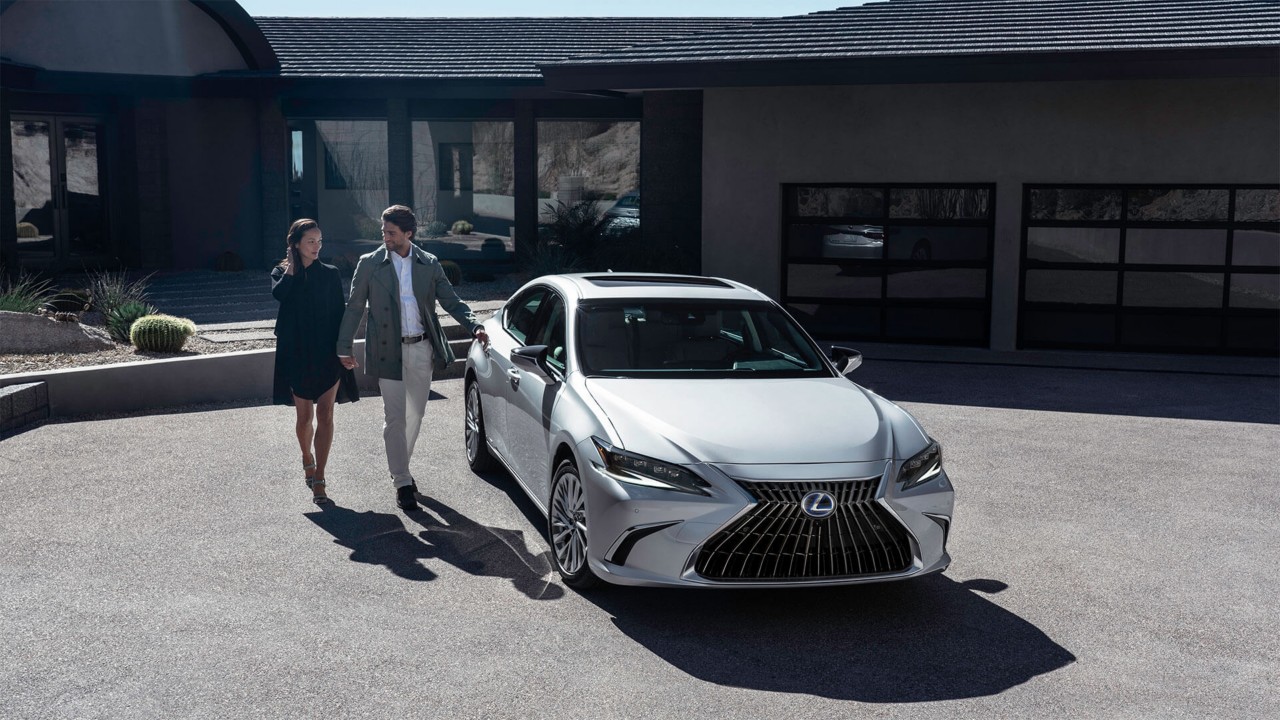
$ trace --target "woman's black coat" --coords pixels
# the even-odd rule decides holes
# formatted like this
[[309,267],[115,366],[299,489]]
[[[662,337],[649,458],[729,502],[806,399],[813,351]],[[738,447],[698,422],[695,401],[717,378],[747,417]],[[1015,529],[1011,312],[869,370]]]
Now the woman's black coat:
[[338,382],[337,402],[351,402],[359,399],[359,392],[353,372],[342,367],[335,352],[337,334],[345,308],[341,277],[336,267],[316,261],[306,268],[298,267],[292,276],[285,273],[284,268],[278,266],[272,270],[272,294],[280,303],[275,329],[277,344],[275,359],[273,404],[293,405],[293,395],[314,400]]

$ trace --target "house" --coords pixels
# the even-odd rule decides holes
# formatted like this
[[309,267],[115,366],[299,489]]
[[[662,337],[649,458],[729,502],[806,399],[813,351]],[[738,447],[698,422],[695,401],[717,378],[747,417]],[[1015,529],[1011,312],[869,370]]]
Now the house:
[[[1272,0],[893,0],[787,18],[316,19],[248,17],[237,4],[220,0],[90,3],[5,0],[0,5],[3,165],[0,169],[0,259],[9,267],[118,261],[137,267],[209,267],[227,252],[257,266],[278,257],[290,218],[317,215],[329,240],[357,247],[372,236],[379,210],[394,201],[416,207],[432,250],[459,259],[502,260],[535,237],[540,213],[549,202],[593,199],[605,205],[638,189],[643,207],[642,242],[677,242],[700,257],[702,272],[745,281],[780,299],[815,336],[968,346],[1277,355],[1280,345],[1280,6]],[[473,232],[450,234],[456,220],[467,220]]]

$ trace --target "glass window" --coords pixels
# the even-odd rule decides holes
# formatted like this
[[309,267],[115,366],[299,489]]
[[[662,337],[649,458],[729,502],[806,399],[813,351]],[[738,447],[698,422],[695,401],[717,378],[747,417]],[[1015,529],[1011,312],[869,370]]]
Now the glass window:
[[981,299],[986,297],[987,271],[983,269],[956,268],[892,270],[888,272],[887,298],[938,299],[955,299],[972,298]]
[[628,193],[636,193],[639,187],[640,125],[639,121],[539,121],[537,125],[539,217],[544,222],[556,204],[573,205],[585,201],[594,203],[602,215],[610,210],[618,200]]
[[881,272],[879,268],[863,268],[852,265],[818,265],[790,264],[787,269],[788,277],[787,294],[794,297],[846,298],[858,298],[875,299],[881,297]]
[[986,227],[951,227],[899,226],[889,226],[887,256],[892,259],[959,261],[984,260],[988,257],[990,230]]
[[788,311],[807,329],[816,337],[839,338],[874,337],[881,334],[880,313],[880,306],[852,306],[818,303],[789,303]]
[[[1230,307],[1280,309],[1280,274],[1251,274],[1233,273],[1231,276]],[[1272,332],[1280,333],[1280,326],[1272,326]]]
[[381,213],[388,205],[388,171],[387,126],[385,121],[320,120],[315,122],[318,156],[316,166],[324,165],[324,181],[318,193],[318,219],[324,229],[326,242],[361,239],[378,241],[381,237]]
[[1108,305],[1115,304],[1118,290],[1116,271],[1079,270],[1046,270],[1036,269],[1027,271],[1024,296],[1027,301],[1036,302]]
[[1280,266],[1280,233],[1276,232],[1256,230],[1235,230],[1233,235],[1232,264],[1239,266]]
[[1240,189],[1236,191],[1235,220],[1245,222],[1273,222],[1280,221],[1280,189]]
[[1036,227],[1027,229],[1027,260],[1066,263],[1114,263],[1119,261],[1119,228]]
[[1147,313],[1129,313],[1121,316],[1120,344],[1139,348],[1165,348],[1169,349],[1192,348],[1208,348],[1218,346],[1221,341],[1222,318],[1214,316],[1171,314],[1166,312],[1161,314]]
[[1226,230],[1173,229],[1157,228],[1130,228],[1126,236],[1125,264],[1184,264],[1223,265],[1226,257]]
[[1030,215],[1033,220],[1091,221],[1120,219],[1121,191],[1114,189],[1103,189],[1045,188],[1030,190]]
[[802,258],[816,257],[858,260],[880,260],[883,256],[885,228],[880,225],[843,224],[826,225],[792,225],[789,234],[789,253],[791,257]]
[[899,188],[890,190],[890,200],[889,217],[894,218],[925,219],[986,219],[989,215],[990,202],[989,191],[984,188]]
[[829,373],[817,349],[804,335],[800,328],[772,304],[636,299],[582,306],[579,323],[580,359],[585,373],[629,377],[738,377],[747,378],[825,376]]
[[1131,307],[1210,308],[1222,307],[1224,275],[1219,273],[1149,272],[1127,271],[1124,277],[1124,305]]
[[39,121],[12,121],[10,129],[12,146],[15,216],[17,220],[17,240],[19,253],[52,253],[54,249],[54,209],[52,199],[50,135],[50,123]]
[[1129,191],[1128,219],[1144,221],[1219,221],[1227,219],[1229,198],[1229,191],[1225,189],[1137,189]]
[[415,210],[419,220],[419,230],[415,239],[423,247],[438,257],[457,261],[509,259],[514,250],[514,124],[508,121],[470,122],[422,120],[412,122],[413,169]]
[[522,344],[526,344],[526,340],[533,331],[539,308],[547,292],[546,288],[533,288],[508,303],[504,315],[504,326],[511,335]]
[[538,338],[535,344],[540,344],[548,346],[547,361],[550,365],[563,373],[566,369],[567,358],[566,354],[565,331],[566,315],[563,302],[557,294],[551,293],[548,299],[549,306],[547,312],[546,321],[538,332]]
[[1111,345],[1116,342],[1116,318],[1114,313],[1080,312],[1036,309],[1024,312],[1020,317],[1023,342],[1030,344],[1066,345],[1081,346]]
[[791,214],[801,217],[838,217],[867,218],[882,217],[884,213],[884,191],[878,188],[834,187],[817,187],[801,186],[793,188]]
[[985,310],[973,308],[930,308],[888,307],[886,311],[886,335],[896,338],[920,340],[976,342],[982,340],[987,326],[987,314]]

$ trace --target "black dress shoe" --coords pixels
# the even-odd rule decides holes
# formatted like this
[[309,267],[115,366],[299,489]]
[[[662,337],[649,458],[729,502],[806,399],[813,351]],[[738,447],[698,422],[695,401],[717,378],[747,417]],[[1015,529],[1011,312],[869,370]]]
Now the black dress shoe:
[[396,492],[396,503],[400,509],[406,512],[420,511],[420,508],[415,497],[417,490],[416,485],[409,485],[398,488]]

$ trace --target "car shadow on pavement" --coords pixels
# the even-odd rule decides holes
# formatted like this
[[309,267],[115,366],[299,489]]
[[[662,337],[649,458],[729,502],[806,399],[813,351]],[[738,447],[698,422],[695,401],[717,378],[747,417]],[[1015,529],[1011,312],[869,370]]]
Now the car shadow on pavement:
[[330,503],[305,516],[334,537],[335,544],[351,549],[349,559],[355,562],[384,566],[395,575],[408,580],[429,581],[440,577],[423,562],[438,560],[473,575],[506,578],[518,590],[530,599],[553,600],[564,596],[563,588],[549,581],[552,568],[545,553],[535,554],[528,551],[522,531],[483,526],[436,499],[419,495],[424,510],[410,514],[408,527],[400,515],[367,511],[359,512]]
[[914,402],[950,405],[1273,424],[1280,423],[1280,403],[1276,403],[1276,378],[1165,372],[1153,372],[921,362],[869,359],[849,376],[852,381],[896,402]]
[[905,582],[838,588],[774,590],[716,590],[702,591],[609,587],[583,595],[609,614],[624,634],[684,672],[703,680],[727,686],[873,703],[927,702],[993,695],[1075,662],[1076,657],[1030,623],[978,594],[1000,592],[1008,586],[996,580],[972,580],[961,583],[940,574]]

